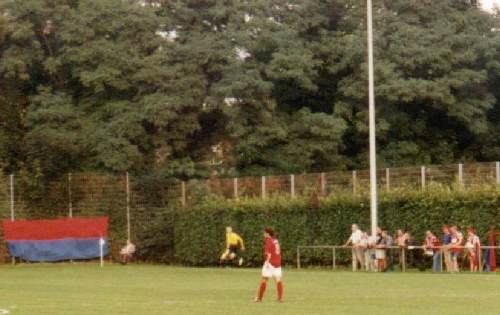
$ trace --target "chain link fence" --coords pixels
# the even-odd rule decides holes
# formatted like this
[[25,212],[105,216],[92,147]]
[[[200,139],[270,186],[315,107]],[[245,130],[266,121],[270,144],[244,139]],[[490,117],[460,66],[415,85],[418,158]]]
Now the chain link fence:
[[[17,175],[0,176],[0,220],[45,219],[65,217],[85,217],[106,216],[110,217],[110,243],[112,256],[117,257],[120,248],[127,239],[141,239],[145,243],[141,246],[148,246],[148,238],[155,233],[156,227],[160,228],[162,220],[170,220],[168,205],[188,206],[196,203],[208,195],[216,195],[226,198],[267,198],[274,195],[307,196],[314,194],[325,196],[333,194],[367,194],[369,190],[369,170],[355,170],[305,174],[233,178],[215,178],[204,180],[181,181],[159,177],[136,178],[127,174],[116,176],[92,173],[82,174],[68,174],[46,184],[40,179]],[[486,186],[500,186],[500,162],[495,162],[483,163],[440,165],[381,169],[377,171],[379,191],[389,191],[402,188],[417,190],[425,190],[439,185],[453,189],[466,189],[470,190]],[[10,260],[0,226],[0,262],[6,262]],[[169,236],[165,234],[165,242],[169,243]],[[151,240],[151,246],[158,243]]]

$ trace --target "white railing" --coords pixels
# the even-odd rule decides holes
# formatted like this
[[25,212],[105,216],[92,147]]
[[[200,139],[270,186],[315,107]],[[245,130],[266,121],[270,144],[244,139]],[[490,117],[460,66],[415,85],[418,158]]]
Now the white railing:
[[[331,265],[333,270],[337,270],[337,260],[336,256],[338,250],[351,250],[355,247],[351,246],[325,245],[313,245],[309,246],[305,245],[298,245],[296,252],[296,259],[297,269],[302,269],[301,258],[301,250],[306,249],[322,249],[331,250],[332,258],[332,263]],[[425,246],[409,246],[405,247],[395,246],[385,246],[387,247],[377,249],[392,250],[398,250],[402,259],[400,262],[402,272],[406,272],[406,252],[410,250],[424,250]],[[500,246],[480,246],[479,257],[478,256],[479,266],[479,272],[482,272],[482,254],[481,250],[494,249],[500,249]],[[444,272],[443,264],[444,252],[450,249],[444,246],[434,247],[440,250],[440,268],[441,272]],[[459,247],[453,247],[456,248],[465,249],[464,245]]]

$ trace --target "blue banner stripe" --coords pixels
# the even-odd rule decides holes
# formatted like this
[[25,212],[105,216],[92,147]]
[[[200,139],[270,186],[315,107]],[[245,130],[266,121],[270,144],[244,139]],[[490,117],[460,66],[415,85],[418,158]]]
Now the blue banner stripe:
[[[48,262],[68,260],[90,259],[100,257],[100,238],[92,238],[88,239],[68,239],[44,241],[9,241],[8,245],[11,256],[20,258],[28,261],[41,262]],[[107,255],[109,251],[107,239],[105,239],[105,244],[103,247],[103,255]]]

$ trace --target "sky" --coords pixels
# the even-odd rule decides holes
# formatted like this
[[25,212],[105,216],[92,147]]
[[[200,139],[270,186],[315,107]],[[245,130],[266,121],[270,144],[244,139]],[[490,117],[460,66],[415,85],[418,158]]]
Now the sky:
[[500,6],[500,0],[482,0],[482,2],[483,8],[488,9],[488,10],[493,8],[494,5]]

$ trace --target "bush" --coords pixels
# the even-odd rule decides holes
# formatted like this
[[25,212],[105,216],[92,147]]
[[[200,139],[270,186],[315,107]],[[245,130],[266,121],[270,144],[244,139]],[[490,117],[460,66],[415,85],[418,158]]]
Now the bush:
[[[217,264],[224,245],[224,227],[230,225],[245,239],[247,249],[245,256],[250,265],[260,265],[262,258],[262,230],[264,226],[272,226],[279,234],[284,259],[286,264],[295,264],[296,245],[342,245],[350,234],[350,225],[357,222],[362,228],[369,229],[369,200],[365,197],[354,197],[350,195],[336,195],[322,200],[318,207],[310,204],[307,198],[292,199],[287,196],[273,196],[265,200],[257,199],[227,200],[215,197],[208,197],[193,207],[186,209],[179,208],[168,210],[168,219],[157,221],[149,228],[144,229],[143,239],[139,239],[138,244],[148,244],[141,252],[141,258],[148,260],[156,260],[160,255],[163,261],[187,265],[206,266]],[[470,226],[476,227],[485,243],[485,235],[490,224],[500,222],[500,192],[486,188],[482,190],[471,192],[436,189],[423,192],[397,191],[381,194],[379,204],[379,225],[391,231],[401,228],[410,231],[419,241],[423,240],[425,230],[430,229],[438,233],[443,223],[457,224],[463,228]],[[318,253],[305,259],[305,263],[327,264],[331,262],[331,253]],[[340,255],[339,263],[347,263],[347,252]],[[161,255],[156,252],[161,249],[168,251],[169,255]],[[174,238],[166,240],[165,234]]]

